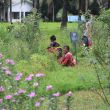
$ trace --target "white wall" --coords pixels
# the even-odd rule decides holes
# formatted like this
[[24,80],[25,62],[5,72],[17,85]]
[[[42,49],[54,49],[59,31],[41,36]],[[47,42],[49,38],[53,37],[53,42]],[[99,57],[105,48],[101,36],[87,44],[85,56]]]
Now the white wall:
[[[16,19],[13,20],[12,18],[12,22],[21,21],[21,17],[21,12],[24,12],[24,16],[25,16],[25,12],[30,12],[31,11],[33,7],[32,4],[27,2],[23,2],[22,4],[19,2],[14,2],[14,4],[12,4],[12,12],[20,12],[20,16],[19,17],[20,19],[18,19],[14,20]],[[8,8],[8,21],[10,21],[10,13],[9,15],[10,11],[10,8]]]
[[[20,4],[22,3],[13,4],[12,7],[12,12],[21,12],[19,11],[26,12],[30,12],[31,9],[32,11],[32,4],[26,2],[24,3]],[[9,10],[9,9],[8,8],[8,10]]]

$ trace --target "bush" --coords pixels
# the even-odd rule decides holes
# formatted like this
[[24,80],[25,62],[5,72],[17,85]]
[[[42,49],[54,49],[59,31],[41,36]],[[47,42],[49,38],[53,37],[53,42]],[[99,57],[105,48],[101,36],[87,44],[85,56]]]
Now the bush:
[[33,11],[33,14],[31,14],[24,19],[23,22],[24,23],[18,23],[16,24],[11,32],[14,37],[19,40],[19,39],[22,40],[22,41],[27,43],[28,45],[28,47],[31,53],[33,53],[37,52],[39,44],[40,35],[39,31],[40,33],[39,28],[39,21],[40,17],[38,13],[37,15],[35,11]]
[[108,91],[104,90],[104,82],[102,81],[106,81],[106,87],[109,88],[109,91],[110,91],[110,67],[109,69],[110,63],[110,19],[109,21],[110,13],[109,15],[110,10],[105,11],[105,9],[100,16],[94,21],[93,30],[95,30],[94,33],[95,33],[94,36],[95,34],[94,40],[94,44],[93,53],[96,60],[94,63],[93,62],[95,68],[98,81],[103,94],[103,101],[109,105],[110,105],[110,103],[108,99],[106,94]]

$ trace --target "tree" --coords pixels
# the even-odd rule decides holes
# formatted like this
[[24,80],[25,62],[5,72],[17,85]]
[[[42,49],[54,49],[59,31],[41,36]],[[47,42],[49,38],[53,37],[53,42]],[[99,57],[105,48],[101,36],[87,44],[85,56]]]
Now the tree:
[[33,4],[33,8],[36,8],[36,2],[37,4],[36,0],[32,0]]
[[110,0],[108,0],[108,8],[110,8]]
[[98,3],[97,0],[94,0],[92,4],[91,4],[89,9],[90,9],[92,14],[97,15],[99,15],[100,8]]
[[67,27],[67,10],[68,4],[68,0],[63,0],[63,11],[62,15],[61,28],[62,29],[66,27]]
[[2,19],[3,21],[7,21],[7,16],[8,8],[8,4],[9,0],[0,0],[0,9],[1,13],[3,13]]
[[12,23],[12,0],[10,0],[10,23]]

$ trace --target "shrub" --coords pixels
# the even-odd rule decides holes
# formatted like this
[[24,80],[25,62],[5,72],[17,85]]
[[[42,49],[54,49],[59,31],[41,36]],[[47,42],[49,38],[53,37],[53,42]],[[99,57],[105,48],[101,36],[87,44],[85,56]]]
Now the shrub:
[[34,12],[28,16],[23,21],[23,23],[18,23],[15,25],[14,26],[13,30],[11,32],[12,36],[13,34],[15,38],[19,40],[19,39],[22,40],[22,41],[27,43],[28,45],[28,47],[31,53],[33,53],[37,52],[39,44],[40,35],[39,32],[40,32],[39,29],[39,21],[40,17],[39,14],[36,14],[36,11],[32,11]]
[[104,86],[103,81],[106,81],[107,85],[106,83],[106,87],[108,87],[110,92],[110,68],[109,69],[110,63],[110,42],[109,44],[110,40],[110,19],[109,21],[110,13],[109,15],[110,10],[105,11],[105,9],[100,16],[99,17],[99,18],[94,21],[93,30],[95,30],[94,33],[95,33],[94,36],[95,34],[94,40],[94,44],[93,53],[96,60],[94,63],[94,66],[95,68],[98,81],[103,94],[102,98],[104,102],[108,104],[109,106],[110,104],[110,103],[108,99],[106,94],[107,92],[108,91],[104,90]]

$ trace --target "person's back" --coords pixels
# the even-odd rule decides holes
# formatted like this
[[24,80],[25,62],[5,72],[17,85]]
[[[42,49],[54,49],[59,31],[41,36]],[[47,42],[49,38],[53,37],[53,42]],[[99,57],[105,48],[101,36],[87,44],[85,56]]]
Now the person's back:
[[82,38],[82,42],[86,48],[87,46],[88,48],[88,37],[87,36],[83,36]]
[[50,47],[59,47],[61,45],[55,41],[50,43]]
[[61,56],[62,58],[62,48],[61,48],[59,43],[56,42],[56,35],[55,37],[54,35],[50,37],[51,42],[49,48],[47,49],[51,51],[48,52],[55,53],[57,54],[57,58],[58,60]]

